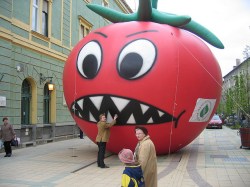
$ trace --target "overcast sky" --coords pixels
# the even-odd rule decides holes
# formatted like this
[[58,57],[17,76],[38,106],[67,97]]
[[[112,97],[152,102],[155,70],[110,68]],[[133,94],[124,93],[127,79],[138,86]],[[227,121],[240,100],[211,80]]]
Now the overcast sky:
[[[158,10],[169,13],[173,13],[179,15],[189,15],[195,21],[204,26],[213,33],[221,40],[225,47],[225,49],[219,49],[214,47],[207,43],[210,48],[214,54],[220,65],[222,72],[223,76],[230,72],[236,64],[236,59],[243,61],[243,52],[246,48],[246,44],[250,46],[250,0],[158,0]],[[126,0],[133,10],[134,10],[135,5],[138,6],[138,0]]]

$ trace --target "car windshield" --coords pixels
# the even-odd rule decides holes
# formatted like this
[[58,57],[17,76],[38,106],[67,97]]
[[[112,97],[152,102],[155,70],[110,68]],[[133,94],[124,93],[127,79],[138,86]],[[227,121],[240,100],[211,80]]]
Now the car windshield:
[[215,120],[220,120],[220,117],[217,115],[215,115],[215,117],[214,115],[212,119]]

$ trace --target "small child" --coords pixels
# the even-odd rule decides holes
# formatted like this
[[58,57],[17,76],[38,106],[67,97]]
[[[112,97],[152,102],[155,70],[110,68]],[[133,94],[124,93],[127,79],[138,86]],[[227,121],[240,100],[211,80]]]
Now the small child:
[[124,149],[119,152],[118,156],[121,162],[122,162],[125,164],[125,168],[122,175],[122,182],[121,186],[124,187],[145,187],[145,185],[142,171],[141,167],[139,163],[135,162],[133,155],[133,152],[129,149]]

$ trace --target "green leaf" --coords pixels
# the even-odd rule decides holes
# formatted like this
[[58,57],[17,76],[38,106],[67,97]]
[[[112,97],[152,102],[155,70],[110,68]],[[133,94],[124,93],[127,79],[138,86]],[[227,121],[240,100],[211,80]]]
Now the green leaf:
[[207,105],[201,110],[200,114],[200,118],[201,116],[202,118],[208,113],[209,109],[208,105]]

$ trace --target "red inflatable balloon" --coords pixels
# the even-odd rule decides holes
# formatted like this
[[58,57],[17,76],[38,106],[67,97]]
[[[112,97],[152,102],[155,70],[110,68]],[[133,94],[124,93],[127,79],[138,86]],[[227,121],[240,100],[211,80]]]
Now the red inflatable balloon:
[[97,134],[97,122],[101,113],[106,113],[109,120],[114,114],[118,114],[117,124],[111,128],[111,137],[106,149],[117,154],[122,148],[134,149],[137,142],[134,131],[135,125],[142,125],[146,127],[156,147],[157,154],[165,154],[179,150],[191,142],[203,131],[216,109],[220,99],[222,80],[221,70],[214,56],[204,42],[190,32],[166,25],[150,22],[135,22],[115,23],[92,32],[76,45],[69,56],[64,68],[63,79],[64,92],[67,104],[75,121],[90,139],[94,142]]

